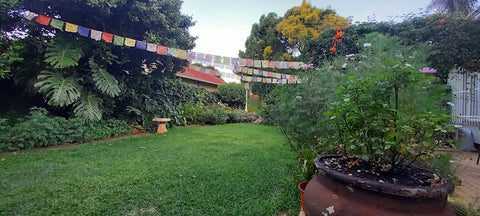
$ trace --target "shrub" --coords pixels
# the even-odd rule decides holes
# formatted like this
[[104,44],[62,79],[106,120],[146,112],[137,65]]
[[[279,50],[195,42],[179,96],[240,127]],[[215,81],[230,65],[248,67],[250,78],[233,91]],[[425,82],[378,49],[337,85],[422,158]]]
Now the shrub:
[[198,122],[202,124],[209,124],[211,125],[224,124],[226,123],[229,117],[227,111],[226,111],[221,108],[211,105],[213,106],[208,106],[203,109],[202,110],[199,114],[198,117]]
[[218,86],[218,93],[220,98],[222,102],[228,104],[229,107],[240,109],[241,108],[245,105],[245,89],[243,84],[231,83],[227,83],[229,84],[223,84]]
[[253,113],[247,112],[243,110],[234,110],[229,114],[229,118],[228,122],[233,123],[246,123],[253,122],[257,117]]
[[29,116],[13,126],[8,126],[6,119],[0,119],[0,151],[13,151],[17,150],[60,145],[69,142],[82,142],[122,135],[132,133],[132,127],[124,121],[112,119],[108,120],[102,120],[95,122],[85,122],[79,118],[75,118],[67,120],[63,117],[49,116],[47,111],[42,108],[32,108]]

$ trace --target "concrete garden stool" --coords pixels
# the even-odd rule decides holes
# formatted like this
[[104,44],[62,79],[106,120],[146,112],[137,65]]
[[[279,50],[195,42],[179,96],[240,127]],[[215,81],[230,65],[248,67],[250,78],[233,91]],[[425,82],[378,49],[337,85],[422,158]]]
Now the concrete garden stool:
[[155,118],[153,119],[152,120],[152,121],[157,122],[159,122],[158,129],[157,127],[157,132],[155,133],[163,133],[167,132],[166,123],[172,120],[169,118]]

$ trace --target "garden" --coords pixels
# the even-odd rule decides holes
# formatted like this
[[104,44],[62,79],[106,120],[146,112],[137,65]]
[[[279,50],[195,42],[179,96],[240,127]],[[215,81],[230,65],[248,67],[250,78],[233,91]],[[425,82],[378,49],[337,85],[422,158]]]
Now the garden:
[[[447,80],[453,71],[460,68],[467,73],[474,74],[479,70],[480,46],[477,39],[480,34],[480,22],[467,15],[476,7],[475,0],[463,8],[449,7],[441,1],[433,1],[432,5],[446,9],[425,14],[410,14],[400,22],[374,22],[354,23],[329,9],[314,8],[308,2],[288,10],[282,18],[273,12],[263,16],[255,23],[238,58],[223,58],[242,79],[243,83],[220,84],[215,92],[183,83],[175,74],[188,66],[195,39],[187,31],[194,23],[192,18],[180,13],[182,1],[112,1],[108,4],[97,1],[71,1],[72,6],[57,1],[24,1],[8,0],[0,4],[0,103],[0,175],[0,215],[138,215],[297,215],[300,207],[309,215],[478,215],[480,210],[451,198],[454,187],[462,184],[452,163],[452,154],[459,146],[451,114],[453,94]],[[91,27],[90,38],[83,36],[78,25],[74,31],[56,25],[62,20]],[[152,118],[170,118],[166,134],[153,134],[158,126]],[[112,38],[93,39],[94,30],[107,28]],[[96,14],[87,20],[78,10]],[[50,18],[57,23],[46,25],[42,19]],[[136,48],[126,41],[138,38]],[[300,182],[305,182],[301,195],[298,187]],[[155,45],[156,49],[148,53],[149,45]],[[319,17],[303,20],[302,16]]]

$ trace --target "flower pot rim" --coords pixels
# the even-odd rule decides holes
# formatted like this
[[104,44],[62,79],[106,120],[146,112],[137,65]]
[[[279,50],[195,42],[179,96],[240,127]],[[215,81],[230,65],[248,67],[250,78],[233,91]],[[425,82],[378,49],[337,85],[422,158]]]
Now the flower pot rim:
[[[442,184],[438,186],[407,186],[389,183],[384,183],[372,180],[357,177],[348,175],[328,168],[320,164],[320,161],[323,159],[337,157],[335,158],[344,157],[339,155],[322,155],[324,156],[319,156],[314,159],[314,163],[320,173],[330,177],[331,178],[337,180],[354,187],[359,188],[370,191],[397,196],[403,197],[416,198],[438,198],[445,197],[449,194],[453,192],[454,187],[450,180],[441,176],[437,174],[442,180]],[[419,167],[414,166],[417,168],[425,171],[431,173],[436,173],[429,170]]]

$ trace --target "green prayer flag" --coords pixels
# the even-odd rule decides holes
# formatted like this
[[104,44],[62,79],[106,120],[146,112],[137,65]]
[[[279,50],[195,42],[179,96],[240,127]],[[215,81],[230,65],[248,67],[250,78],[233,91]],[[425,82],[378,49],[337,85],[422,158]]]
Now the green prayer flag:
[[63,30],[63,28],[65,24],[65,22],[57,19],[53,19],[53,17],[50,23],[51,26],[58,29]]
[[120,46],[123,46],[124,44],[124,42],[125,38],[117,35],[114,35],[114,40],[113,44]]

